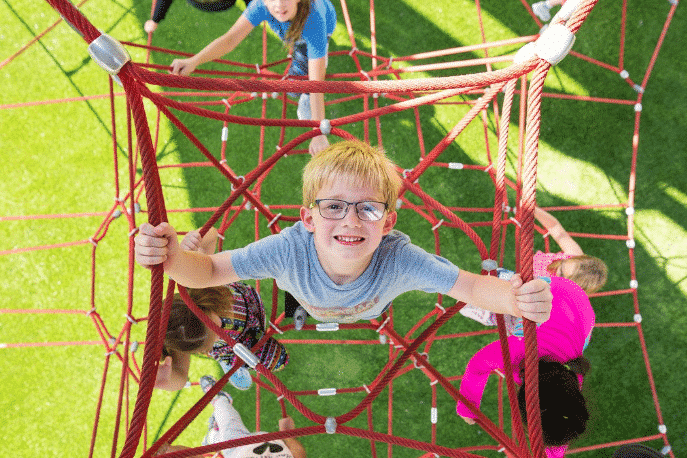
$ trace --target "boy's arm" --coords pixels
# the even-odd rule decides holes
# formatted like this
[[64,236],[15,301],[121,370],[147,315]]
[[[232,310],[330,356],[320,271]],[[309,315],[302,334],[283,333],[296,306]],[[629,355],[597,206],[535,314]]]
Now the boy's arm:
[[[324,81],[326,73],[326,56],[318,59],[310,59],[308,62],[308,72],[309,80]],[[317,121],[325,120],[325,114],[324,93],[310,93],[311,115],[311,119]],[[320,135],[313,138],[309,146],[309,151],[312,156],[317,155],[320,151],[329,146],[329,142],[326,135]]]
[[[306,453],[304,448],[298,440],[294,438],[284,438],[283,440],[285,444],[289,449],[294,458],[306,458]],[[282,431],[293,429],[295,429],[295,425],[291,417],[287,416],[279,420],[279,430]]]
[[552,305],[552,297],[548,283],[539,279],[535,279],[523,285],[519,275],[514,275],[510,282],[491,276],[478,275],[461,269],[456,281],[447,294],[455,299],[492,312],[522,317],[538,323],[545,322],[549,318]]
[[164,272],[182,285],[193,288],[202,288],[232,283],[240,280],[233,268],[230,252],[226,251],[209,256],[200,252],[185,251],[180,248],[175,229],[166,222],[154,227],[148,223],[143,223],[139,229],[139,233],[135,239],[135,253],[137,262],[145,267],[163,263]]
[[579,245],[568,233],[554,216],[539,207],[535,207],[534,214],[535,218],[540,222],[556,242],[564,253],[575,256],[584,255],[583,251]]

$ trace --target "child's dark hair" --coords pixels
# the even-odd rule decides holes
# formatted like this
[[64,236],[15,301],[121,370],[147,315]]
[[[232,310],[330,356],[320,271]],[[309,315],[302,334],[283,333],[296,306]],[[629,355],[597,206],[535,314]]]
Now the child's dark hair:
[[[209,331],[203,322],[191,311],[177,292],[172,303],[164,344],[163,356],[169,354],[168,350],[174,350],[182,352],[192,352],[198,349],[204,342]],[[232,293],[227,287],[221,286],[212,288],[196,289],[186,289],[196,305],[207,315],[211,310],[227,318],[231,317],[232,303]]]
[[[544,357],[539,360],[539,396],[543,441],[545,446],[560,446],[568,443],[582,434],[585,430],[589,415],[584,398],[579,387],[578,374],[585,375],[591,366],[587,358],[581,357],[562,363]],[[518,403],[522,419],[527,425],[527,419],[525,395],[525,383],[523,382],[518,393]]]

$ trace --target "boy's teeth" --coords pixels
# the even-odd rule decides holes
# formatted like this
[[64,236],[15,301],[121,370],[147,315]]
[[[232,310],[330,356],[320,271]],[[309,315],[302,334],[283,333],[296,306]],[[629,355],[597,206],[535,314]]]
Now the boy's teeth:
[[338,236],[337,239],[341,241],[348,242],[353,242],[362,240],[362,238],[358,237],[352,237]]

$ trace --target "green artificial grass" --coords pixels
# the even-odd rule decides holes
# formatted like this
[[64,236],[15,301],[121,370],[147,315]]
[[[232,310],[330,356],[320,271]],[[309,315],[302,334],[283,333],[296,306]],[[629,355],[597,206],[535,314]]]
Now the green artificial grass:
[[[126,316],[129,226],[122,216],[100,230],[105,215],[129,192],[126,106],[122,96],[115,99],[116,129],[111,122],[108,77],[88,56],[85,42],[63,22],[0,70],[0,141],[3,175],[0,184],[0,252],[77,241],[78,245],[0,255],[2,310],[73,310],[75,314],[1,313],[0,323],[0,361],[0,438],[0,455],[17,457],[52,456],[87,456],[93,442],[93,457],[116,456],[121,452],[138,386],[129,377],[124,385],[124,417],[117,419],[122,367],[117,355],[107,355],[100,334],[117,337],[130,325],[133,340],[145,341],[145,321],[131,325]],[[634,219],[635,259],[642,327],[665,424],[675,456],[687,455],[684,368],[687,364],[686,300],[687,196],[683,110],[687,105],[686,50],[681,41],[686,19],[678,8],[642,98]],[[629,197],[635,106],[550,99],[543,100],[537,195],[539,206],[562,206],[625,203]],[[592,414],[588,430],[574,447],[656,435],[658,424],[636,328],[597,328],[586,354],[594,366],[584,385]],[[395,57],[481,42],[473,1],[376,0],[375,5],[378,55]],[[369,386],[388,360],[389,345],[289,344],[291,364],[277,375],[292,390]],[[198,228],[211,216],[207,211],[187,213],[175,210],[218,206],[231,193],[230,185],[218,171],[205,168],[163,169],[160,175],[170,222],[180,231]],[[154,35],[153,46],[194,53],[224,32],[243,10],[243,2],[225,13],[208,14],[177,0]],[[638,94],[614,72],[569,55],[548,73],[546,91],[634,101]],[[634,82],[641,83],[671,4],[642,0],[628,0],[624,65]],[[412,370],[393,381],[393,434],[426,442],[430,441],[431,386],[420,370]],[[427,193],[448,206],[491,208],[494,187],[485,173],[431,168],[418,181]],[[60,18],[47,3],[9,0],[1,3],[0,60],[6,59]],[[579,32],[574,50],[614,66],[619,60],[621,2],[600,0]],[[80,9],[95,26],[119,40],[146,44],[143,24],[150,15],[150,2],[88,0]],[[381,144],[402,168],[413,168],[421,156],[414,112],[404,111],[381,117],[382,139],[370,122],[370,143]],[[518,1],[481,2],[487,42],[534,34],[539,30]],[[300,203],[300,173],[308,157],[294,154],[279,161],[260,186],[260,200],[269,205]],[[154,391],[151,401],[145,438],[150,445],[198,400],[201,391],[193,386],[176,393]],[[468,427],[455,414],[455,402],[441,389],[437,389],[437,442],[444,446],[493,445],[494,441],[477,426]],[[206,160],[166,119],[157,127],[154,106],[145,102],[160,165]],[[439,161],[486,165],[485,147],[496,156],[495,120],[488,121],[489,145],[485,145],[482,122],[473,122],[443,153]],[[459,375],[472,354],[495,337],[490,335],[435,342],[429,350],[430,363],[444,375]],[[627,217],[621,208],[555,214],[570,232],[627,235]],[[610,267],[607,290],[626,289],[631,278],[629,252],[623,240],[579,239],[585,251],[603,258]],[[424,143],[428,151],[449,132],[468,110],[465,104],[441,104],[418,108]],[[240,176],[257,166],[261,128],[231,125],[226,163]],[[337,434],[302,437],[310,457],[371,456],[369,441]],[[394,301],[395,330],[404,335],[432,309],[436,297],[414,291]],[[468,270],[479,270],[479,253],[462,231],[440,227],[441,254]],[[593,298],[598,323],[632,322],[635,311],[631,295]],[[219,157],[222,123],[183,113],[175,113],[211,152]],[[401,210],[397,227],[426,250],[436,249],[428,221],[410,210]],[[301,397],[302,402],[324,416],[347,413],[364,398],[361,393],[331,397]],[[358,49],[371,50],[368,2],[347,2]],[[240,247],[254,239],[255,216],[245,211],[227,230],[224,248]],[[133,284],[132,317],[146,318],[149,303],[150,273],[137,266]],[[227,57],[240,62],[259,63],[263,46],[257,29]],[[275,431],[281,411],[272,394],[261,390],[260,430]],[[350,331],[328,334],[307,331],[284,334],[283,339],[378,339],[373,331]],[[255,390],[232,394],[248,429],[256,429]],[[387,432],[389,395],[386,389],[373,402],[371,420],[376,431]],[[175,442],[196,446],[205,434],[208,406]],[[192,358],[191,381],[207,373],[221,376],[220,366],[207,358]],[[351,49],[340,6],[334,2],[340,18],[329,51]],[[438,334],[481,330],[482,326],[457,315]],[[361,111],[361,100],[327,106],[331,118]],[[482,409],[496,420],[496,380],[489,382]],[[344,56],[330,59],[329,72],[355,72],[351,58]],[[232,107],[232,114],[259,117],[260,100]],[[267,51],[271,61],[286,55],[281,43],[268,32]],[[514,124],[509,140],[509,176],[513,177],[518,140]],[[265,152],[269,155],[279,140],[279,129],[265,129]],[[411,74],[411,78],[472,73],[473,68]],[[394,446],[393,457],[419,457],[423,452]],[[364,122],[344,126],[358,138],[366,137]],[[19,219],[14,216],[84,214],[69,218]],[[280,117],[280,101],[267,103],[267,117]],[[457,213],[468,221],[486,221],[491,214]],[[172,56],[153,52],[151,63],[169,65]],[[300,427],[311,423],[290,406],[286,409]],[[87,101],[12,105],[83,97],[95,96]],[[261,282],[261,292],[269,308],[272,282]],[[127,47],[135,62],[145,61],[145,50]],[[489,51],[491,56],[514,53],[518,44]],[[103,375],[102,407],[95,438],[93,434]],[[348,425],[367,429],[366,412]],[[387,457],[387,444],[377,443],[377,456]],[[610,456],[612,448],[579,456]],[[116,171],[112,143],[113,134],[118,139]],[[287,141],[305,129],[287,129]],[[260,236],[269,234],[266,222],[260,219]],[[505,265],[514,264],[512,248],[507,251]],[[86,313],[94,306],[103,324]],[[227,69],[221,64],[207,64],[204,69]],[[148,217],[143,213],[135,215],[137,226]],[[481,238],[488,241],[488,230],[476,229]],[[113,452],[113,437],[119,420],[118,439]],[[362,57],[363,68],[370,68],[370,59]],[[543,248],[542,238],[536,237],[535,248]],[[480,456],[503,456],[486,450]],[[292,105],[286,116],[296,117]]]

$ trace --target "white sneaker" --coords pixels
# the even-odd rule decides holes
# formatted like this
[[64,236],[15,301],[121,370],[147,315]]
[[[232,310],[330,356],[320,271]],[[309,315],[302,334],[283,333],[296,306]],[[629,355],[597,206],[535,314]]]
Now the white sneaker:
[[299,120],[311,120],[311,115],[310,98],[308,93],[304,93],[300,95],[297,112],[297,116]]
[[548,22],[551,19],[550,8],[545,1],[542,1],[532,4],[532,9],[534,13],[538,18],[544,22]]
[[471,305],[467,303],[459,312],[459,313],[480,323],[487,326],[492,326],[496,325],[496,321],[494,313]]
[[293,318],[295,328],[298,332],[302,329],[306,321],[308,314],[306,310],[301,306],[300,306],[295,310]]

